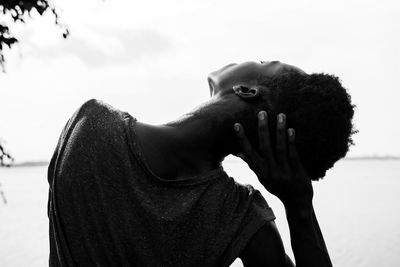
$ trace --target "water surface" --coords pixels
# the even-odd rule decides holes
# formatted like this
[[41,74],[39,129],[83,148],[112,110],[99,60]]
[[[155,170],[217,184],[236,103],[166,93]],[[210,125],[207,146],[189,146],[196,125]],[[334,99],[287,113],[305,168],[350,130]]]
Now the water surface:
[[[387,267],[400,266],[400,214],[398,206],[400,202],[400,161],[358,160],[349,160],[338,162],[322,181],[314,183],[314,205],[334,266],[354,267],[359,266],[367,267],[371,266]],[[47,198],[48,187],[46,177],[46,167],[19,167],[21,168],[0,169],[0,190],[4,191],[7,205],[3,200],[0,194],[0,266],[5,267],[32,266],[37,267],[47,266],[49,248],[48,243]],[[288,254],[293,258],[290,248],[290,240],[283,207],[277,199],[264,190],[248,167],[236,159],[230,158],[224,162],[225,170],[240,183],[249,183],[260,190],[276,214],[278,226]],[[232,266],[243,266],[238,259]]]

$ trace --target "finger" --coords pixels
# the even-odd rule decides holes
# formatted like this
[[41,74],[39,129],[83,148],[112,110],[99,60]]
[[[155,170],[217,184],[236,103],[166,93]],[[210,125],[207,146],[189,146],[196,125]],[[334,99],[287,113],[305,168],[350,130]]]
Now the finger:
[[288,165],[287,156],[287,149],[286,128],[286,118],[285,114],[281,113],[277,115],[277,122],[276,143],[276,147],[277,159],[279,164],[284,167]]
[[304,168],[300,160],[300,158],[297,151],[296,145],[295,134],[295,130],[292,128],[290,128],[286,131],[288,132],[289,154],[290,165],[293,167],[296,172],[305,172]]
[[274,161],[274,159],[270,143],[270,137],[268,123],[268,119],[267,112],[265,111],[260,111],[258,114],[258,133],[260,152],[263,157],[266,158],[267,162],[271,165]]
[[244,154],[252,160],[255,160],[257,156],[255,151],[253,150],[252,146],[245,133],[243,126],[239,123],[235,123],[234,126],[235,131],[238,138],[239,144]]

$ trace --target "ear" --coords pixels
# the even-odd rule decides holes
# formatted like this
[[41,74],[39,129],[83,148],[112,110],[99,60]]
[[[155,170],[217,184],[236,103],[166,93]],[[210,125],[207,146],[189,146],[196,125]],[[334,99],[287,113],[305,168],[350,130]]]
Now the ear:
[[241,85],[236,85],[231,88],[234,90],[235,94],[245,100],[254,100],[258,98],[260,94],[259,89],[256,87],[249,87],[251,88]]

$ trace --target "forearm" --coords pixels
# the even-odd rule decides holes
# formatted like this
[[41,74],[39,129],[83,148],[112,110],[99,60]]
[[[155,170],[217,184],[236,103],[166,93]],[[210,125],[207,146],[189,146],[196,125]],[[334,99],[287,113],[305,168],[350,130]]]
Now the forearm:
[[295,257],[296,265],[300,267],[304,266],[309,267],[316,266],[321,267],[328,266],[332,266],[332,265],[320,228],[311,202],[309,205],[304,205],[300,208],[296,207],[285,206],[286,210],[286,214],[289,226],[293,252]]
[[312,204],[313,190],[311,180],[303,166],[296,148],[295,135],[294,129],[290,128],[286,130],[286,118],[284,114],[279,114],[277,118],[276,143],[275,149],[271,148],[271,143],[267,115],[265,111],[258,112],[258,123],[259,151],[254,150],[247,137],[242,126],[238,123],[235,124],[235,130],[239,139],[239,143],[244,153],[238,154],[250,167],[256,174],[259,180],[268,191],[278,197],[285,204],[287,218],[290,230],[292,246],[297,266],[304,267],[321,267],[332,266],[314,211]]

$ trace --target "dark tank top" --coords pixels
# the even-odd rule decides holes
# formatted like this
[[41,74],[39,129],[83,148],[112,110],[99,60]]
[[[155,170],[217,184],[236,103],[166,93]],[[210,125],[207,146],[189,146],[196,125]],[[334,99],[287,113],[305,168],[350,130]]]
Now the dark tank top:
[[176,180],[164,180],[153,174],[146,164],[136,138],[135,131],[136,119],[128,114],[97,100],[90,100],[81,106],[69,120],[62,133],[48,169],[49,193],[48,211],[50,236],[50,266],[229,266],[240,254],[252,236],[267,222],[275,219],[273,212],[258,190],[249,185],[239,184],[226,174],[222,167],[200,176]]

